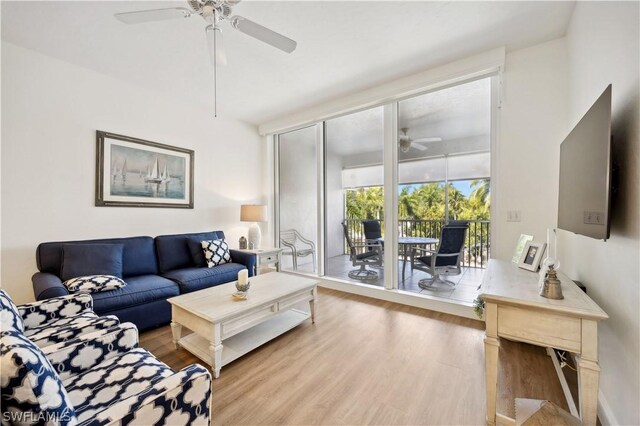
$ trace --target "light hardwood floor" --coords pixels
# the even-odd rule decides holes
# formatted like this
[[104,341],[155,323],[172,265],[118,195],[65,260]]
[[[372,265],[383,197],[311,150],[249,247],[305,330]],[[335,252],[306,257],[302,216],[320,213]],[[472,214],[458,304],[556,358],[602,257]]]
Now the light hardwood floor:
[[[286,424],[290,425],[329,424],[416,425],[420,424],[479,425],[485,422],[484,356],[483,349],[484,323],[416,308],[320,288],[314,324],[307,322],[224,367],[220,377],[213,382],[213,423],[217,425],[244,424]],[[566,409],[566,403],[550,359],[541,348],[503,340],[499,373],[498,411],[514,417],[514,397],[548,399]],[[174,350],[169,325],[141,334],[141,346],[149,350],[175,370],[199,360],[183,349]]]
[[[485,269],[473,267],[462,267],[462,274],[449,276],[446,279],[455,283],[455,287],[438,283],[430,289],[422,289],[419,285],[419,281],[429,277],[428,273],[418,270],[411,270],[410,261],[407,262],[404,280],[402,276],[402,261],[398,261],[398,288],[402,290],[441,298],[445,300],[471,303],[478,295],[478,287],[482,280]],[[342,255],[328,258],[325,268],[325,277],[338,279],[360,284],[368,284],[384,287],[384,276],[385,268],[368,268],[378,272],[378,277],[373,280],[363,281],[350,278],[347,273],[355,269],[347,255]],[[306,263],[298,266],[298,272],[313,273],[312,263]],[[284,271],[292,271],[291,266],[285,263]],[[291,262],[290,256],[287,261]]]

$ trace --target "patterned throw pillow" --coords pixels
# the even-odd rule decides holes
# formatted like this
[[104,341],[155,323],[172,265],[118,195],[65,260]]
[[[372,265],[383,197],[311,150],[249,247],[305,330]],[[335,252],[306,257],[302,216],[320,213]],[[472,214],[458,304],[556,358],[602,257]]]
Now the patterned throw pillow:
[[231,262],[231,258],[228,245],[222,238],[218,240],[201,241],[201,243],[206,261],[209,268],[219,265]]
[[123,280],[115,276],[107,275],[93,275],[89,276],[85,276],[69,279],[62,284],[72,293],[80,292],[87,293],[92,293],[110,291],[124,287],[126,284]]
[[3,416],[21,416],[15,418],[13,423],[20,424],[39,424],[68,425],[76,423],[75,411],[69,400],[68,395],[53,367],[40,349],[21,333],[15,330],[1,332],[0,339],[1,386]]
[[0,289],[0,331],[3,331],[13,329],[24,333],[24,325],[23,320],[19,312],[17,307],[9,296],[5,291]]

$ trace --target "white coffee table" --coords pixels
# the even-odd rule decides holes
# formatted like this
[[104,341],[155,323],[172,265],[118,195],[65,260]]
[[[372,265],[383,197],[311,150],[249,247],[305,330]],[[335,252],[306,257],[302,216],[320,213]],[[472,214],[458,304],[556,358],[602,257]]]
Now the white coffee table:
[[[251,277],[251,285],[248,300],[236,300],[231,295],[237,291],[233,282],[167,299],[172,306],[172,320],[171,325],[174,344],[182,347],[212,366],[215,378],[219,378],[221,367],[300,324],[310,318],[315,322],[315,305],[318,281],[311,279],[277,272]],[[192,330],[192,334],[181,338],[182,326]],[[309,302],[309,310],[300,309],[301,302]]]

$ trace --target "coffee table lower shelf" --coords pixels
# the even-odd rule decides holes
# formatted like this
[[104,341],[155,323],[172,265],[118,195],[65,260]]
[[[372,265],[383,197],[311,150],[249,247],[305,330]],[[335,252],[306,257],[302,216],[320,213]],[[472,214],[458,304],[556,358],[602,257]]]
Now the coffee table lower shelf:
[[[222,341],[222,361],[220,366],[214,366],[219,368],[246,354],[276,337],[292,329],[311,317],[310,313],[296,309],[290,309],[274,316],[267,320],[229,338]],[[211,342],[195,333],[192,333],[179,340],[178,344],[214,368],[213,357],[211,350]]]

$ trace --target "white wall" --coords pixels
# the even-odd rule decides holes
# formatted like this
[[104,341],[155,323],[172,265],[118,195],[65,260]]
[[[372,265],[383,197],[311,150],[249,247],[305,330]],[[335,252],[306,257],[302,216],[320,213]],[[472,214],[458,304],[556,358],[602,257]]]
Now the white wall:
[[558,244],[562,268],[570,276],[583,282],[592,298],[609,314],[610,318],[600,324],[599,354],[602,372],[600,386],[601,420],[618,424],[640,424],[640,311],[639,232],[640,220],[639,173],[640,122],[639,77],[640,28],[638,2],[578,2],[567,33],[570,98],[570,125],[574,126],[608,84],[612,83],[613,161],[619,166],[619,191],[612,205],[611,239],[604,242],[561,231]]
[[[2,285],[18,303],[34,300],[30,277],[36,271],[35,250],[38,243],[46,241],[174,233],[223,229],[231,245],[235,247],[241,234],[246,234],[247,224],[239,223],[239,206],[246,202],[266,202],[267,181],[264,168],[266,147],[256,128],[224,116],[214,119],[210,110],[185,104],[92,71],[2,42],[2,240],[1,245]],[[94,207],[95,161],[95,130],[102,130],[195,150],[195,208],[191,210],[177,209]],[[265,231],[265,238],[270,240],[270,233]]]
[[[507,53],[503,75],[502,104],[499,114],[498,135],[498,148],[492,159],[496,164],[497,175],[492,183],[492,199],[495,203],[493,215],[495,233],[492,237],[492,258],[511,259],[519,235],[523,233],[533,235],[536,240],[546,241],[546,228],[555,228],[557,220],[557,209],[559,162],[559,143],[565,138],[568,125],[568,100],[566,42],[564,38]],[[509,210],[521,211],[521,222],[507,222],[507,214]]]

